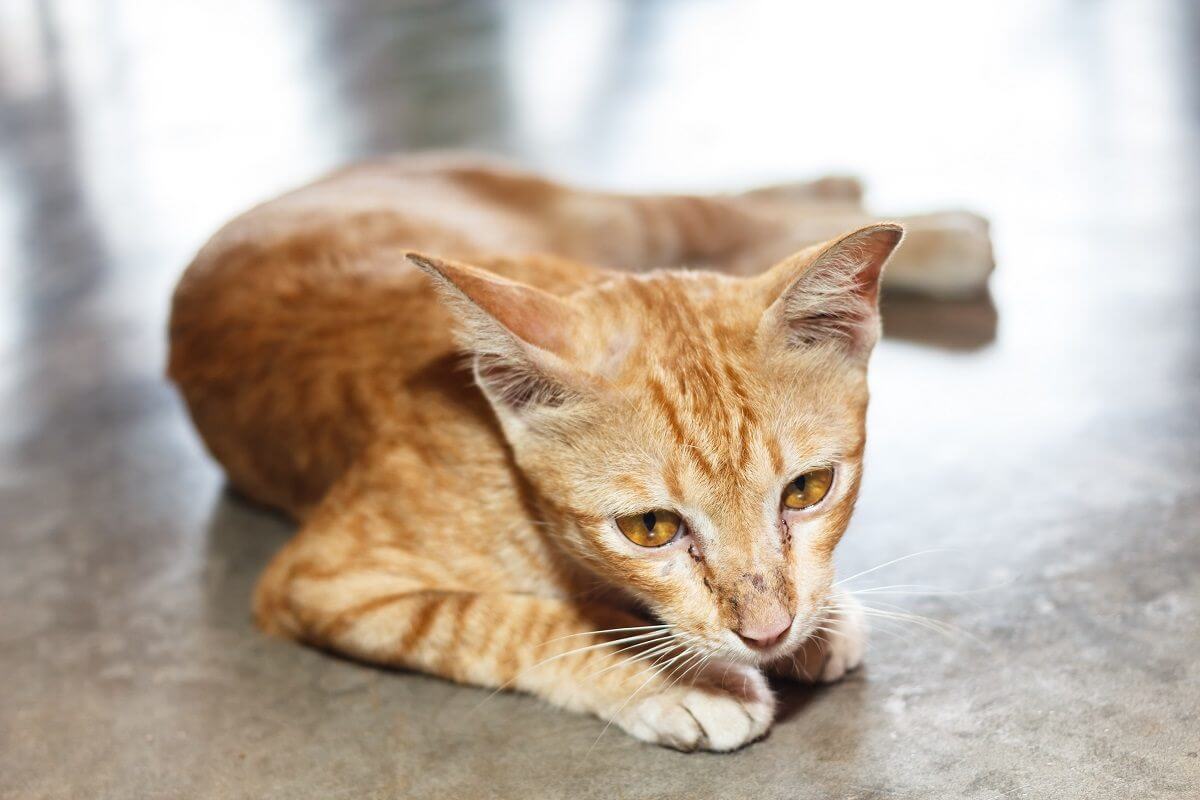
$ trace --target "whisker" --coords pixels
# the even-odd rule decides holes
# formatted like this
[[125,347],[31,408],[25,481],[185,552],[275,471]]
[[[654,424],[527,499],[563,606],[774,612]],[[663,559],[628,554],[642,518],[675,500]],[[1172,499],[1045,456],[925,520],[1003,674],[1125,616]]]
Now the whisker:
[[[596,678],[622,666],[631,665],[666,653],[680,645],[673,640],[658,644],[648,651],[624,658],[599,670],[584,676],[583,681]],[[616,652],[621,652],[628,649],[628,647]]]
[[605,647],[609,647],[630,642],[646,643],[670,635],[670,631],[655,631],[611,640],[607,640],[577,647],[544,659],[527,668],[531,669],[571,655]]
[[912,623],[940,632],[949,632],[950,625],[918,615],[872,607],[864,607],[863,610],[866,616]]
[[499,685],[472,710],[477,710],[497,694],[510,686],[530,672],[545,665],[564,658],[602,648],[637,640],[644,644],[649,644],[660,638],[671,635],[670,631],[654,631],[647,633],[589,644],[547,657],[523,669],[515,675]]
[[[676,636],[679,645],[682,649],[684,654],[688,653],[697,652],[693,646],[703,642],[696,637],[685,633],[677,633]],[[633,677],[635,678],[646,672],[644,668]],[[681,663],[678,667],[683,667]],[[669,666],[671,662],[666,665]]]
[[915,552],[883,563],[876,566],[835,582],[832,586],[839,587],[850,581],[903,561],[924,555],[947,552],[952,552],[946,548],[932,548],[926,550]]
[[852,595],[887,593],[902,593],[938,595],[944,594],[949,595],[958,595],[967,593],[964,592],[917,584],[895,584],[861,589],[848,590]]
[[590,631],[585,631],[569,634],[544,641],[535,646],[539,647],[555,642],[576,637],[611,633],[632,632],[642,631],[661,630],[671,627],[667,624],[660,624],[658,625],[652,625],[618,628]]
[[689,675],[693,673],[699,675],[706,665],[712,661],[716,654],[706,654],[698,661],[685,669],[670,682],[666,688],[668,690],[685,679]]
[[682,671],[668,684],[664,691],[668,690],[673,687],[679,682],[688,674],[694,670],[696,670],[703,664],[712,658],[712,654],[705,654],[698,651],[699,661],[693,661],[690,665],[685,668],[681,667]]
[[604,647],[610,647],[630,643],[646,644],[671,635],[669,631],[655,631],[582,645],[548,657],[529,667],[531,669],[542,664],[570,655]]
[[685,645],[681,645],[682,649],[678,655],[665,662],[661,660],[670,655],[670,652],[662,654],[647,666],[639,670],[632,675],[626,677],[622,682],[626,682],[630,680],[635,680],[658,667],[665,669],[678,660],[679,656],[686,655],[690,650]]
[[991,585],[972,589],[957,590],[922,584],[897,584],[850,590],[844,590],[854,595],[869,594],[910,594],[916,596],[926,595],[933,596],[947,595],[959,597],[964,597],[981,594],[1011,587],[1018,583],[1015,578]]
[[988,650],[988,645],[970,632],[956,626],[937,620],[903,611],[892,611],[864,605],[863,609],[866,616],[909,623],[918,627],[935,632],[952,639],[956,636],[965,637]]
[[[610,717],[606,724],[589,749],[587,755],[590,755],[592,751],[623,709],[631,702],[638,693],[662,672],[665,666],[660,668],[649,677],[633,691]],[[686,650],[682,653],[674,657],[668,664],[672,663],[688,653],[690,651]]]
[[[900,627],[899,631],[890,627],[885,627],[885,625],[900,625],[895,620],[873,617],[871,627],[872,633],[876,632],[889,635],[900,639],[905,645],[911,645],[913,638],[911,629]],[[873,643],[870,639],[867,643],[869,648]]]

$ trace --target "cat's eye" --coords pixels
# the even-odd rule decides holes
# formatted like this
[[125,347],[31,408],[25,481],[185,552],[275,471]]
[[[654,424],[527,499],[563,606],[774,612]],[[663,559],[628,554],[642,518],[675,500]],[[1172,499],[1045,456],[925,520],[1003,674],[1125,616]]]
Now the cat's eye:
[[810,471],[796,478],[785,487],[782,497],[782,505],[788,509],[804,509],[816,505],[826,496],[833,482],[834,472],[832,468],[826,467]]
[[616,523],[621,532],[632,542],[638,545],[651,548],[660,547],[673,541],[683,528],[683,520],[679,515],[667,510],[655,510],[626,516],[617,518]]

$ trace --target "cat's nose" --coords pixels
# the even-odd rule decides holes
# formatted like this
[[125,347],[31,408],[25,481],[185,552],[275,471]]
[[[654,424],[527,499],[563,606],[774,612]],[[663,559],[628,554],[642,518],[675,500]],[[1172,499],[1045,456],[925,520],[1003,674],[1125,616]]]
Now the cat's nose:
[[767,617],[743,625],[736,631],[742,640],[749,646],[756,649],[766,649],[777,643],[780,639],[791,627],[793,617],[782,608],[778,608]]

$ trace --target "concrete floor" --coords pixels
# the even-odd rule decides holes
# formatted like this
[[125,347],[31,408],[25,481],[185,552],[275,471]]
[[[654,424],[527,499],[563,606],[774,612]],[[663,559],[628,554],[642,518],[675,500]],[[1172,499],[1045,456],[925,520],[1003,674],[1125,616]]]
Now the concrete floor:
[[[412,797],[731,798],[1200,798],[1200,69],[1196,4],[1188,2],[886,4],[869,13],[856,4],[681,3],[409,4],[266,0],[260,3],[59,3],[10,0],[0,5],[0,790],[2,798]],[[993,217],[1000,264],[989,299],[952,305],[889,297],[884,340],[874,364],[869,465],[859,512],[840,554],[845,576],[910,555],[853,581],[869,602],[937,621],[880,625],[865,669],[840,685],[815,691],[784,688],[785,709],[768,739],[734,755],[684,755],[648,746],[535,701],[362,666],[258,635],[247,616],[252,580],[291,527],[228,496],[162,376],[165,306],[174,279],[207,234],[239,209],[344,160],[383,151],[434,146],[484,147],[578,180],[629,188],[722,188],[843,168],[870,176],[875,204],[897,210],[966,203]]]

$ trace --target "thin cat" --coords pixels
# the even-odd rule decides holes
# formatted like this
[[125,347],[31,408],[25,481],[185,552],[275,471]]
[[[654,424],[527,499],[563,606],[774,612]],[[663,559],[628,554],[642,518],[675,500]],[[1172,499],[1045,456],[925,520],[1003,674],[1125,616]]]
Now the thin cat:
[[[527,691],[563,708],[596,714],[643,740],[685,750],[732,751],[766,734],[775,704],[764,672],[810,681],[835,681],[862,660],[866,631],[861,609],[833,585],[832,555],[849,522],[862,475],[868,358],[879,332],[877,304],[881,272],[903,237],[901,223],[870,224],[853,180],[833,179],[725,196],[625,196],[577,190],[475,158],[430,156],[383,160],[349,168],[235,218],[204,247],[178,284],[171,314],[169,369],[209,450],[242,494],[300,520],[301,530],[270,563],[256,589],[253,612],[263,630],[378,664],[426,672],[463,683]],[[991,266],[986,229],[970,214],[943,214],[909,219],[911,244],[892,261],[895,283],[946,294],[976,289]]]

